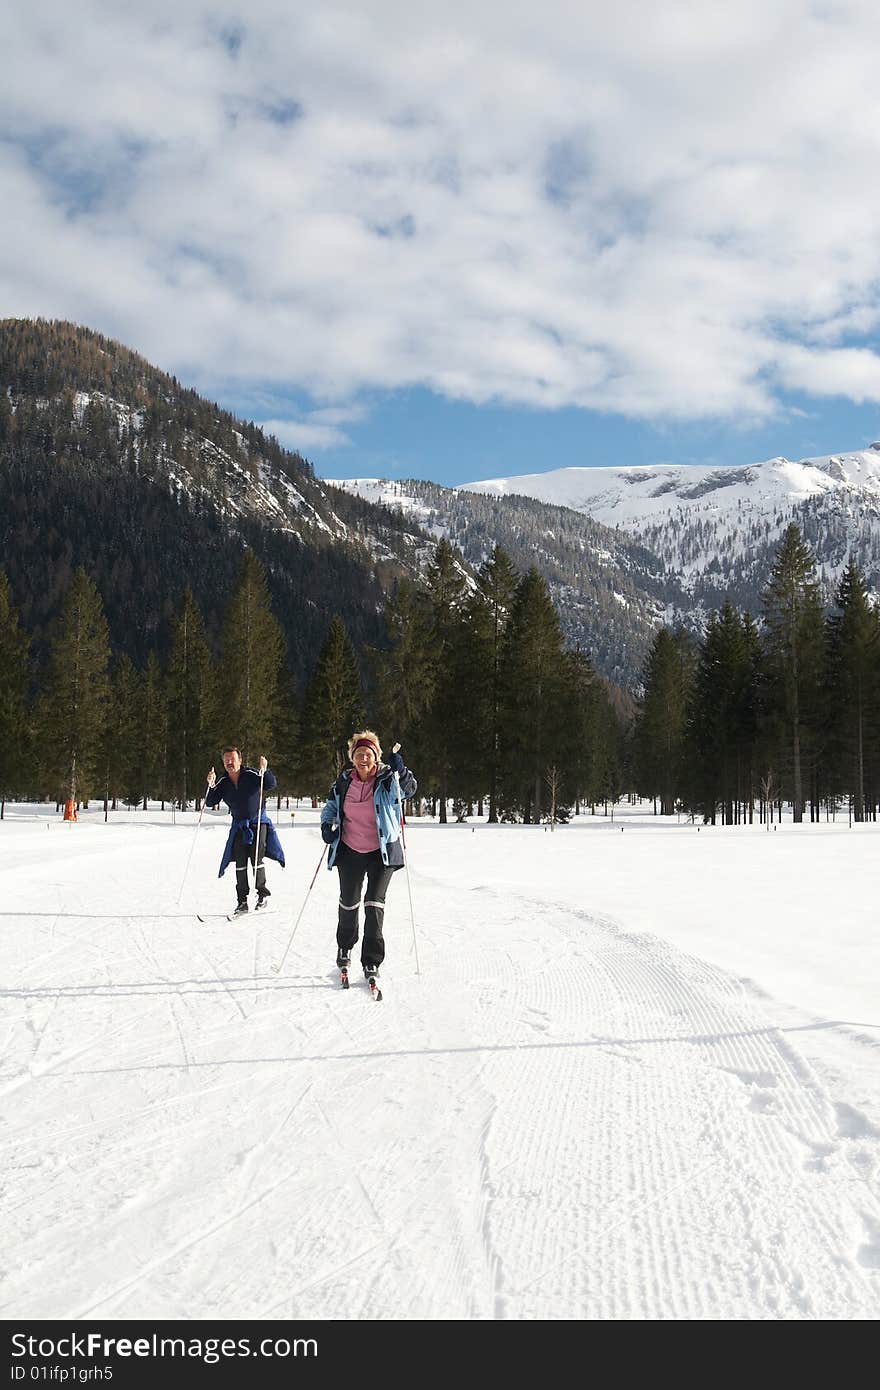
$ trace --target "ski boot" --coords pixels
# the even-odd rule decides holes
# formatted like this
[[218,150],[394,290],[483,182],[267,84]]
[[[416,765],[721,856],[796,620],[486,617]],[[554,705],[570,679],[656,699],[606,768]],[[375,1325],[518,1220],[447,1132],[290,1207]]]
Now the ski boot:
[[350,984],[349,980],[350,952],[339,949],[337,956],[337,966],[340,971],[341,988],[348,989]]

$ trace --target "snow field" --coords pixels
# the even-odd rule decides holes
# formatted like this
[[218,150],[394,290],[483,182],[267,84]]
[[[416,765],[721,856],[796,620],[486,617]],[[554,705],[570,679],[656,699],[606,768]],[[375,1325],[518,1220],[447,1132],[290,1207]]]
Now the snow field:
[[421,970],[416,977],[405,875],[396,875],[388,894],[383,1003],[373,1003],[359,978],[343,993],[333,968],[337,876],[321,871],[282,974],[275,974],[321,850],[313,811],[278,817],[289,868],[268,867],[273,913],[229,924],[233,878],[215,879],[226,823],[218,815],[199,831],[182,908],[176,903],[196,819],[134,813],[62,827],[44,808],[9,808],[1,829],[4,933],[2,1207],[7,1240],[1,1302],[5,1318],[690,1319],[873,1319],[880,1285],[880,1093],[875,912],[878,830],[870,826],[701,829],[633,814],[621,823],[588,817],[551,835],[536,827],[442,827],[413,821],[407,831]]

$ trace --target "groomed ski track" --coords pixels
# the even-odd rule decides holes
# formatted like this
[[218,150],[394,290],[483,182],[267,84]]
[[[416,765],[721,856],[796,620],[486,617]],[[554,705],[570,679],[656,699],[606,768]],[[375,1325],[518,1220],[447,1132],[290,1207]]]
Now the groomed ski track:
[[[56,852],[49,883],[20,870],[4,873],[6,956],[2,1156],[7,1263],[1,1306],[5,1318],[650,1319],[868,1319],[878,1314],[880,1211],[876,1179],[880,1131],[835,1102],[798,1046],[798,1029],[781,1027],[742,981],[615,917],[492,883],[480,887],[425,853],[411,880],[420,923],[421,978],[416,977],[403,875],[389,892],[389,956],[378,1006],[355,970],[346,993],[332,964],[336,877],[322,873],[282,975],[274,975],[302,894],[313,840],[304,837],[296,884],[274,877],[273,915],[236,922],[151,913],[150,877],[170,832],[160,826],[119,832],[127,864],[111,859],[104,830],[86,826]],[[198,846],[204,882],[220,841],[208,834]],[[114,915],[111,904],[126,888],[132,910]]]

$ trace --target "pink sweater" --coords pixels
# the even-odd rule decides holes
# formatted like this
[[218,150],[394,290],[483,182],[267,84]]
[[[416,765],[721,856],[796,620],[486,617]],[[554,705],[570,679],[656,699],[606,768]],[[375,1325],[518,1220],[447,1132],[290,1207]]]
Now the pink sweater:
[[373,798],[375,787],[375,772],[363,782],[354,771],[344,800],[342,838],[345,844],[358,853],[368,853],[379,849],[379,840]]

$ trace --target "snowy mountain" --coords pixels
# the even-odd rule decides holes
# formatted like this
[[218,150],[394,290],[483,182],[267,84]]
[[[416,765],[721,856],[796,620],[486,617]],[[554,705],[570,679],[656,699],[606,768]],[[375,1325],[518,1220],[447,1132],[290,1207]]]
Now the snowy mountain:
[[479,565],[496,542],[504,547],[521,569],[535,563],[549,583],[569,641],[585,645],[600,672],[624,686],[633,686],[658,623],[679,623],[699,633],[709,613],[727,600],[756,614],[782,533],[792,521],[798,524],[812,548],[826,601],[832,601],[845,565],[851,557],[863,568],[869,586],[880,599],[880,442],[865,450],[794,462],[781,458],[742,467],[715,468],[692,466],[565,468],[538,474],[488,479],[452,489],[413,480],[353,479],[334,485],[391,509],[436,536],[446,535],[457,544],[470,564]]
[[586,651],[599,672],[618,685],[633,688],[657,625],[690,605],[690,598],[676,576],[668,577],[664,564],[636,538],[621,533],[571,509],[521,496],[497,497],[416,480],[355,479],[335,482],[336,486],[415,522],[432,537],[445,536],[458,546],[468,564],[477,569],[499,544],[522,573],[534,564],[548,582],[568,643]]
[[485,480],[464,485],[472,492],[503,497],[523,495],[577,511],[637,539],[657,555],[672,574],[679,576],[696,609],[716,607],[726,597],[755,609],[772,554],[786,526],[794,521],[801,527],[814,552],[827,597],[831,595],[850,556],[862,566],[874,591],[880,593],[880,442],[864,450],[797,461],[778,458],[741,467],[680,466],[567,468],[536,474]]

